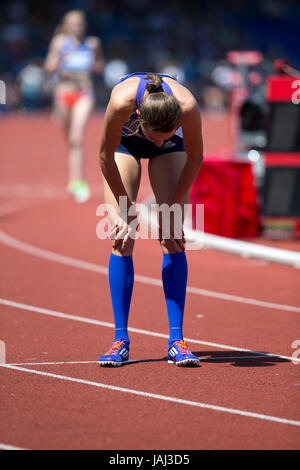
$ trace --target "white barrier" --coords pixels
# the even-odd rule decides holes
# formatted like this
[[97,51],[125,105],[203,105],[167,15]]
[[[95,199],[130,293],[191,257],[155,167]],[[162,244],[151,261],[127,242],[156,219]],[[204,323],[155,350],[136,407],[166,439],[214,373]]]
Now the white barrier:
[[211,234],[201,233],[185,227],[184,230],[186,237],[189,241],[201,241],[204,247],[240,255],[243,257],[251,257],[293,266],[293,267],[300,268],[300,253],[294,251],[275,248],[269,246],[236,240]]
[[[300,252],[276,248],[264,245],[227,238],[194,230],[190,226],[190,222],[188,219],[184,225],[184,230],[186,241],[198,244],[204,248],[212,249],[239,255],[243,257],[256,258],[292,266],[296,268],[300,268]],[[143,218],[143,222],[155,222],[152,215],[152,219],[151,221],[150,205],[155,202],[152,195],[142,202],[148,208],[148,219]],[[142,213],[140,217],[144,217]]]

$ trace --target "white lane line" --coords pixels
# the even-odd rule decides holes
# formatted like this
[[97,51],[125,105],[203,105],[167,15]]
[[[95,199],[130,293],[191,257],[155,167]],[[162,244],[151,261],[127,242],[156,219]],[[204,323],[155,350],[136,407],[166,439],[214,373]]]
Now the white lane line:
[[[32,199],[43,198],[49,199],[50,198],[67,198],[69,197],[65,186],[56,186],[48,184],[32,184],[34,185],[27,184],[17,184],[13,185],[9,184],[0,184],[0,197],[8,197],[28,198]],[[17,206],[15,210],[18,210]]]
[[[92,364],[96,364],[99,362],[95,360],[89,361],[69,361],[47,362],[36,362],[14,363],[7,363],[7,365],[18,366],[29,366],[52,365],[57,365]],[[222,361],[232,360],[249,359],[266,358],[266,355],[260,355],[255,353],[255,355],[247,356],[227,356],[205,357],[199,357],[201,362]],[[151,359],[142,359],[128,360],[127,363],[132,363],[149,362],[157,360],[163,360],[161,359]],[[275,356],[270,356],[273,357]],[[297,385],[299,384],[294,384]]]
[[22,209],[35,206],[40,204],[39,200],[34,202],[32,200],[30,201],[26,200],[18,201],[14,200],[10,200],[0,204],[0,217],[2,217],[15,212],[20,209]]
[[[39,248],[18,240],[2,231],[0,231],[0,241],[10,247],[26,253],[35,256],[55,262],[93,272],[96,272],[104,275],[108,275],[108,268],[97,264],[87,262],[71,257],[66,256],[47,250]],[[188,286],[187,291],[188,293],[241,303],[267,308],[295,312],[300,313],[300,307],[285,305],[249,298],[229,294]],[[151,277],[135,274],[135,281],[149,285],[162,287],[162,281]]]
[[73,382],[105,389],[113,391],[121,392],[154,399],[166,401],[174,403],[217,411],[232,414],[269,421],[296,426],[300,426],[300,421],[293,420],[247,411],[219,406],[205,403],[187,400],[164,395],[156,394],[123,387],[114,386],[102,383],[55,374],[47,372],[39,371],[22,367],[1,364],[0,367],[32,374],[34,374],[56,379]]
[[[5,306],[33,312],[45,315],[49,315],[54,317],[66,319],[105,327],[114,328],[115,326],[113,323],[105,322],[91,318],[83,317],[76,315],[68,314],[44,308],[37,307],[13,301],[6,299],[0,298],[0,305],[5,305]],[[292,357],[277,354],[265,353],[264,352],[247,349],[221,344],[189,338],[185,338],[187,342],[192,343],[215,347],[221,349],[225,348],[225,349],[243,352],[247,352],[254,354],[264,355],[266,357],[275,357],[295,361],[300,361],[300,359]],[[127,327],[130,332],[166,339],[170,338],[169,335],[142,329]]]
[[32,365],[30,366],[49,365],[65,365],[84,364],[94,364],[99,362],[94,360],[92,361],[69,361],[49,362],[36,362],[16,363],[7,363],[7,365],[18,366],[25,366]]
[[28,244],[20,241],[6,234],[2,231],[0,231],[0,241],[5,244],[20,251],[45,259],[56,262],[66,265],[83,269],[96,272],[102,274],[108,274],[108,270],[107,268],[66,256],[62,255],[43,249],[38,248]]
[[8,444],[0,443],[0,449],[3,450],[28,450],[26,449],[14,446]]

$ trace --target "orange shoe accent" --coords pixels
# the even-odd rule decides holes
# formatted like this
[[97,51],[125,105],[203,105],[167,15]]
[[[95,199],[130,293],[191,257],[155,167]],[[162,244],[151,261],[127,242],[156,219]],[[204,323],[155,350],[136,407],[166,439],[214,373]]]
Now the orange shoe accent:
[[123,341],[119,342],[121,341],[115,341],[112,346],[110,350],[106,353],[106,355],[110,355],[115,354],[117,349],[121,346],[125,344],[124,343]]
[[180,340],[178,341],[174,341],[174,344],[178,345],[178,346],[183,354],[190,354],[190,352],[185,342],[186,341]]

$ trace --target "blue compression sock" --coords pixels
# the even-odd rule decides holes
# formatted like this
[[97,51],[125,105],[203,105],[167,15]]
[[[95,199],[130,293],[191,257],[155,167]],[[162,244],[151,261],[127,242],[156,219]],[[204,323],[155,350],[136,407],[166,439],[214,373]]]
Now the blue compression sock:
[[109,264],[109,280],[112,303],[115,322],[115,341],[122,338],[129,341],[127,330],[129,312],[133,288],[134,282],[134,269],[132,256],[118,256],[111,253]]
[[186,292],[188,269],[186,255],[184,251],[183,252],[171,254],[163,254],[162,275],[162,279],[167,308],[170,334],[169,339],[169,346],[172,341],[183,339],[183,320]]

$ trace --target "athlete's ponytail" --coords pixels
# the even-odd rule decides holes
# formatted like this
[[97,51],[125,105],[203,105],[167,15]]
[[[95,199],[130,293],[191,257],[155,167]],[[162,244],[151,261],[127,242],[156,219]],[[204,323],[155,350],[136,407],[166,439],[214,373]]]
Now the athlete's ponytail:
[[162,85],[162,77],[158,74],[148,74],[145,78],[148,80],[152,80],[147,82],[146,89],[149,93],[149,94],[153,93],[162,92],[164,91]]
[[150,74],[145,78],[151,80],[146,84],[146,89],[149,93],[143,100],[139,109],[140,113],[139,118],[139,122],[146,128],[152,131],[169,132],[178,127],[181,113],[180,105],[175,96],[164,91],[162,85],[162,77],[158,74]]
[[162,77],[158,74],[148,74],[145,79],[149,80],[146,86],[148,93],[139,106],[139,114],[137,118],[132,117],[125,125],[126,131],[126,135],[135,135],[139,133],[141,126],[152,131],[165,132],[170,132],[177,128],[179,125],[181,113],[181,108],[179,103],[175,96],[164,91],[162,85]]

